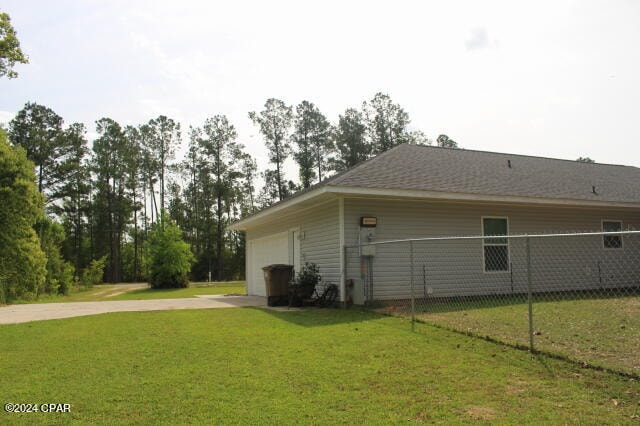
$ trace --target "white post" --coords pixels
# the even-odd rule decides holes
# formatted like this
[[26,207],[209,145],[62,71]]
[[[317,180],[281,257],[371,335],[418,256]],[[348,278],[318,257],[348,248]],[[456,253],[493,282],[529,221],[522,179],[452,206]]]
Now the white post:
[[410,272],[411,276],[410,278],[411,300],[411,319],[412,331],[415,331],[415,302],[414,279],[414,258],[413,241],[410,241]]
[[527,276],[527,289],[529,330],[529,335],[530,351],[535,352],[534,345],[533,315],[533,310],[532,303],[533,305],[532,284],[531,255],[530,244],[530,238],[527,236],[525,241],[526,245]]

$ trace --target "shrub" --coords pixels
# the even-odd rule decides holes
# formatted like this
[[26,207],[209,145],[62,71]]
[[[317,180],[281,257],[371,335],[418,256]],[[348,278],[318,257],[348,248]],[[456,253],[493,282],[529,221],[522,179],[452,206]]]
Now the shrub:
[[152,288],[175,288],[188,287],[188,274],[195,259],[188,244],[183,241],[179,227],[172,221],[168,217],[164,216],[162,222],[155,224],[149,234],[147,242],[148,264],[148,269],[149,281]]
[[67,294],[73,283],[74,273],[74,267],[68,262],[63,259],[61,252],[61,246],[65,238],[63,226],[49,218],[45,217],[40,220],[36,225],[36,229],[41,238],[41,246],[47,258],[46,268],[47,272],[45,281],[44,292],[51,294]]
[[67,295],[74,282],[75,269],[70,263],[65,261],[61,266],[60,275],[58,283],[58,294]]
[[105,255],[99,259],[95,259],[91,261],[88,267],[83,271],[80,282],[85,288],[89,288],[94,286],[95,284],[99,284],[103,282],[104,270],[106,264],[107,256]]
[[302,306],[304,300],[309,298],[313,295],[316,285],[321,281],[321,277],[318,266],[314,263],[308,263],[307,261],[296,276],[289,288],[291,293],[291,297],[290,304],[293,306]]
[[319,267],[314,263],[310,263],[306,262],[299,272],[296,277],[295,283],[301,286],[305,286],[314,287],[321,281],[321,276],[319,272]]
[[8,284],[5,269],[3,260],[0,257],[0,305],[8,303]]

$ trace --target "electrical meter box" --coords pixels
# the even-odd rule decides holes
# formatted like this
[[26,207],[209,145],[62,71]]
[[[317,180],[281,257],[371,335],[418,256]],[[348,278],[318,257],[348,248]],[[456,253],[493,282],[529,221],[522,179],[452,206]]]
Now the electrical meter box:
[[375,241],[376,236],[377,218],[373,217],[360,217],[360,234],[361,256],[367,256],[371,257],[376,255],[376,245],[364,245]]
[[364,281],[361,279],[354,279],[353,281],[352,296],[352,300],[354,305],[361,306],[365,304],[364,289]]

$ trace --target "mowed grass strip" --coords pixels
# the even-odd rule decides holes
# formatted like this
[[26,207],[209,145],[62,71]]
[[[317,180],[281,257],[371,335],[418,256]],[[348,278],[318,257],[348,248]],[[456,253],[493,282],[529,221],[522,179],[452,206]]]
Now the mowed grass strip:
[[122,288],[117,285],[101,284],[89,289],[82,289],[74,290],[68,295],[41,295],[38,300],[26,301],[17,301],[14,303],[55,303],[76,302],[99,301],[164,299],[193,297],[200,295],[246,294],[246,281],[231,281],[229,282],[197,283],[191,283],[190,287],[178,289],[152,289],[148,287],[133,289]]
[[[638,352],[640,345],[640,296],[629,296],[628,297],[547,301],[536,301],[533,306],[535,336],[534,344],[537,349],[568,357],[574,360],[623,372],[640,375],[640,356]],[[491,307],[485,301],[459,303],[451,312],[445,312],[445,307],[437,307],[438,312],[420,314],[419,318],[425,321],[458,330],[492,337],[512,344],[529,345],[528,321],[528,308],[526,303],[522,303]]]
[[256,308],[230,309],[121,313],[0,326],[3,402],[55,402],[72,404],[71,414],[0,414],[0,423],[19,424],[93,423],[104,424],[181,424],[185,423],[232,424],[396,424],[410,422],[448,423],[638,424],[640,388],[639,382],[557,361],[422,324],[411,334],[405,320],[354,310],[311,310],[292,312],[276,312]]
[[12,304],[28,304],[51,303],[78,302],[108,300],[110,295],[119,293],[123,290],[115,285],[105,284],[101,284],[88,289],[82,288],[72,289],[68,295],[50,294],[41,294],[37,299],[31,300],[18,300],[12,301]]
[[153,289],[149,288],[137,289],[120,294],[110,298],[107,300],[138,300],[161,299],[183,298],[194,297],[197,295],[203,295],[246,294],[246,285],[244,281],[237,281],[233,282],[205,283],[192,283],[189,288],[173,289]]

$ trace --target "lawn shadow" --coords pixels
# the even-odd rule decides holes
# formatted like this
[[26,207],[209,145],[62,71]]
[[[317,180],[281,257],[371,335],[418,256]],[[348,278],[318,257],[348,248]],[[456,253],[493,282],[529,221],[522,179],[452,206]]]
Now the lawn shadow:
[[[185,291],[192,291],[196,293],[198,289],[218,288],[222,289],[227,288],[235,288],[239,286],[227,285],[195,285],[195,286],[176,288],[153,288],[149,287],[137,288],[131,290],[127,290],[126,293],[127,297],[134,296],[148,296],[142,299],[154,299],[149,295],[169,295],[176,294],[181,295],[178,297],[183,299]],[[195,294],[191,295],[187,297],[195,297]],[[222,296],[225,293],[221,293]]]
[[[549,362],[552,357],[548,354],[536,352],[531,353],[532,358],[532,362],[539,364],[549,375],[554,376],[556,373],[551,367]],[[561,359],[566,362],[572,362],[566,359]],[[554,358],[559,359],[557,357]]]
[[256,309],[278,319],[303,327],[319,327],[378,320],[386,317],[380,314],[355,307],[346,309],[334,308],[318,308],[310,307],[302,309],[294,309],[288,310],[285,308],[281,310],[266,309],[261,307],[251,307],[247,309]]
[[144,287],[146,288],[142,288],[131,290],[132,291],[127,291],[127,295],[131,295],[152,294],[166,294],[179,291],[183,289],[155,289],[148,287]]
[[[514,294],[498,294],[443,297],[430,297],[416,298],[415,303],[417,312],[424,313],[442,313],[522,305],[528,304],[528,295],[524,293],[516,293]],[[596,289],[532,293],[532,301],[534,305],[539,303],[573,301],[581,300],[616,299],[631,297],[636,297],[640,295],[640,287],[629,288],[607,289]],[[405,307],[410,306],[410,299],[405,300],[383,301],[372,302],[379,306],[372,306],[379,309]]]

